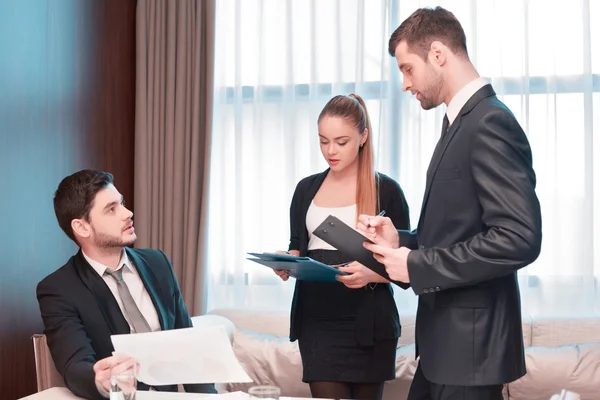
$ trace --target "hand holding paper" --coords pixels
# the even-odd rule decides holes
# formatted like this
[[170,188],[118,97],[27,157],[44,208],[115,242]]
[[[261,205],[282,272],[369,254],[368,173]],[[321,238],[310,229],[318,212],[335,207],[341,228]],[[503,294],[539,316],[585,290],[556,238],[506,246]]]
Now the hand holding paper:
[[299,280],[318,281],[328,281],[335,282],[337,276],[347,274],[336,268],[314,260],[308,257],[299,257],[288,254],[260,253],[247,253],[256,258],[249,258],[247,259],[275,270],[289,271],[289,275]]
[[373,253],[373,257],[380,263],[384,265],[387,273],[392,280],[410,284],[410,278],[408,273],[407,258],[411,250],[405,247],[402,247],[394,249],[369,242],[364,242],[364,247]]
[[147,384],[156,386],[174,384],[211,383],[252,382],[234,355],[229,338],[223,326],[209,326],[211,327],[177,329],[157,332],[117,335],[110,336],[116,353],[126,354],[138,360],[139,366],[138,380]]
[[[393,280],[386,270],[386,266],[375,258],[374,254],[365,247],[365,244],[370,242],[377,249],[381,248],[393,251],[392,247],[376,244],[370,239],[366,237],[358,231],[353,229],[334,216],[330,215],[313,231],[313,234],[331,245],[349,257],[355,260],[373,271],[382,277],[389,280]],[[388,223],[382,222],[382,226],[387,226],[386,230],[393,229],[393,225],[390,220]],[[375,223],[376,218],[380,221],[388,219],[383,216],[372,217],[371,223]],[[404,281],[393,282],[405,289],[409,287]],[[370,221],[363,218],[363,226]]]
[[369,283],[388,282],[388,280],[382,277],[363,265],[357,262],[352,262],[346,266],[340,267],[340,270],[349,274],[346,276],[338,276],[338,281],[342,282],[347,287],[351,289],[358,289],[364,287]]

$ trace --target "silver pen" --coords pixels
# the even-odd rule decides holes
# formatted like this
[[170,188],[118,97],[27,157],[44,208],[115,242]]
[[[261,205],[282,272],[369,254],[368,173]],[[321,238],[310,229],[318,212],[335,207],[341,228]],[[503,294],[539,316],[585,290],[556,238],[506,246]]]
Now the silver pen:
[[[385,215],[387,213],[385,212],[387,211],[383,210],[376,216],[380,216],[381,217]],[[371,227],[370,223],[370,219],[369,218],[369,223],[367,227]]]

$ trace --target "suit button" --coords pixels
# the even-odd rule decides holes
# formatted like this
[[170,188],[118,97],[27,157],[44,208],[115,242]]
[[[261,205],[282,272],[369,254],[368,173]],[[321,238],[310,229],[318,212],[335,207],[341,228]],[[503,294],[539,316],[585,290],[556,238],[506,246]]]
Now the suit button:
[[422,250],[426,247],[424,245],[420,245],[419,248],[420,249]]
[[435,291],[440,291],[440,287],[435,287]]
[[429,293],[429,289],[424,289],[424,293]]

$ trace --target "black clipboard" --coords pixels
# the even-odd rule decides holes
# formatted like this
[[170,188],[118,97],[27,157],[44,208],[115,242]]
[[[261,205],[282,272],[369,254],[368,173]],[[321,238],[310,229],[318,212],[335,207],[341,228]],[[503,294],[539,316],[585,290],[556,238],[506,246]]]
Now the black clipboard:
[[289,270],[291,276],[299,280],[330,282],[337,282],[336,275],[348,275],[348,273],[339,270],[335,267],[314,260],[308,257],[297,257],[292,255],[268,253],[247,253],[256,258],[246,258],[249,260],[276,270]]
[[353,229],[335,216],[329,215],[312,233],[324,241],[343,253],[348,257],[360,263],[386,279],[392,281],[386,271],[384,265],[375,260],[372,252],[368,250],[363,246],[363,242],[367,241],[373,243],[372,241],[357,231]]

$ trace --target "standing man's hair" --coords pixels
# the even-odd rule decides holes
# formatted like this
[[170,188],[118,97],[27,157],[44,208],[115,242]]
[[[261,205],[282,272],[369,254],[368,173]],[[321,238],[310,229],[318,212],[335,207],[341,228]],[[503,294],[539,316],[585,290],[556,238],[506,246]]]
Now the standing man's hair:
[[466,42],[466,36],[460,23],[452,13],[445,9],[439,6],[434,8],[422,8],[417,10],[406,19],[394,32],[390,37],[388,51],[391,56],[395,56],[395,51],[400,42],[405,41],[410,51],[418,55],[425,61],[431,47],[431,43],[435,41],[439,41],[451,49],[454,54],[463,56],[468,58]]
[[113,183],[113,177],[111,173],[89,170],[82,170],[63,179],[60,183],[55,193],[54,200],[54,208],[58,223],[61,228],[70,239],[77,243],[71,224],[73,219],[84,219],[89,222],[89,216],[96,194],[101,190]]

